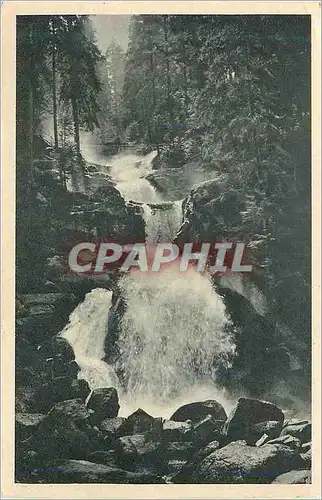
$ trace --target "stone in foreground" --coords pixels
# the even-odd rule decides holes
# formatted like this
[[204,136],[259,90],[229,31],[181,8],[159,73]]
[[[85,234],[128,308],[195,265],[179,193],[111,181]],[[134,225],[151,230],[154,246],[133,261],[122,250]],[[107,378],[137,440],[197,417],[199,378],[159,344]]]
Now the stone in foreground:
[[26,439],[32,435],[37,429],[41,423],[47,416],[42,414],[20,413],[17,412],[15,415],[15,422],[16,440],[22,440]]
[[218,449],[219,449],[220,445],[218,441],[213,441],[209,443],[203,448],[202,448],[193,455],[191,460],[190,460],[183,466],[181,471],[177,474],[174,480],[174,483],[191,483],[191,476],[193,472],[202,461],[208,456]]
[[[157,419],[156,419],[140,408],[137,410],[128,417],[123,422],[118,429],[118,435],[121,436],[131,435],[138,434],[143,434],[154,430],[158,423]],[[160,429],[161,431],[161,424]]]
[[277,477],[273,482],[273,484],[311,484],[311,471],[309,470],[293,470],[291,471],[283,474]]
[[216,420],[226,420],[227,418],[226,412],[221,404],[215,400],[207,400],[202,402],[196,402],[184,405],[177,410],[170,418],[170,420],[180,422],[190,420],[195,424],[209,415],[210,415]]
[[303,443],[305,443],[311,440],[311,423],[300,423],[302,424],[289,425],[285,426],[281,432],[281,436],[288,435],[290,435],[297,438],[298,439]]
[[179,422],[170,420],[166,420],[163,424],[162,437],[166,442],[177,441],[187,440],[187,436],[189,432],[192,428],[192,423],[186,422]]
[[[236,406],[229,415],[224,427],[224,432],[230,441],[245,440],[254,438],[257,436],[252,436],[254,423],[255,424],[262,422],[279,422],[283,423],[284,419],[284,414],[277,406],[269,402],[247,398],[240,398]],[[264,429],[263,434],[268,433]]]
[[163,483],[163,481],[159,476],[148,473],[142,472],[137,473],[131,472],[125,470],[91,462],[84,460],[56,460],[49,463],[46,467],[36,468],[31,472],[26,482],[33,483],[54,483],[58,484],[75,483],[85,484],[92,483],[136,484],[154,484]]
[[117,417],[119,410],[119,401],[118,394],[115,388],[111,387],[112,388],[102,388],[93,390],[91,394],[87,403],[87,408],[93,410],[94,414],[92,415],[91,419],[94,423],[98,423],[108,418],[112,418]]
[[300,459],[298,453],[287,446],[274,444],[257,447],[248,446],[244,441],[231,442],[226,446],[212,453],[199,463],[193,471],[189,482],[198,483],[229,484],[264,484],[271,483],[278,475],[296,468]]
[[52,424],[57,425],[64,425],[68,421],[73,421],[78,422],[83,421],[89,419],[90,415],[85,406],[82,400],[80,399],[72,399],[59,402],[54,405],[49,412],[47,418]]

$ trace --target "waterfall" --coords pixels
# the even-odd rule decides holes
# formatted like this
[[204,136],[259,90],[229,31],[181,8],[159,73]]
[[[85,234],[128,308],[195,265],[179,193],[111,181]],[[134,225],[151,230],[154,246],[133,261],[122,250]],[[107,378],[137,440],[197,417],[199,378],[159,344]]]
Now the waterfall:
[[221,298],[213,291],[210,281],[204,276],[192,270],[185,273],[176,273],[170,270],[152,276],[139,273],[129,274],[122,279],[120,285],[128,307],[122,321],[122,328],[119,344],[121,355],[122,370],[125,376],[127,390],[132,400],[145,398],[146,406],[150,403],[166,407],[174,400],[181,399],[199,386],[213,385],[212,396],[214,392],[214,383],[217,368],[229,366],[234,350],[234,344],[227,331],[229,323],[225,314],[225,307]]
[[[120,279],[120,287],[127,306],[120,326],[121,331],[119,341],[120,356],[115,367],[109,366],[102,360],[104,356],[104,340],[107,333],[108,314],[112,292],[97,288],[85,296],[85,301],[76,308],[62,334],[74,348],[76,359],[82,370],[78,376],[86,379],[92,388],[113,386],[118,389],[121,403],[121,414],[126,415],[140,406],[155,415],[168,417],[178,405],[200,399],[216,398],[229,410],[230,404],[223,392],[216,387],[216,375],[218,368],[228,366],[235,350],[235,345],[227,330],[229,324],[222,299],[213,289],[208,277],[193,270],[183,273],[177,272],[172,267],[170,271],[152,274],[132,272]],[[157,153],[153,152],[143,158],[135,154],[121,153],[109,161],[112,177],[125,200],[143,203],[143,215],[146,225],[147,243],[154,244],[159,241],[168,242],[172,240],[179,229],[182,217],[182,200],[165,202],[144,177],[151,171],[151,161]],[[120,388],[114,369],[122,369],[124,390]]]
[[127,201],[131,201],[146,203],[157,203],[162,201],[155,189],[145,177],[149,173],[151,172],[151,162],[156,155],[155,151],[143,157],[135,154],[121,153],[112,158],[110,162],[111,168],[111,175],[116,183],[116,187]]
[[92,389],[97,388],[113,386],[119,388],[118,379],[113,368],[105,363],[102,359],[105,355],[104,348],[104,343],[107,331],[107,324],[108,312],[111,302],[112,292],[104,289],[97,288],[87,294],[83,303],[79,304],[71,314],[67,325],[60,334],[73,346],[76,360],[81,369],[78,377],[87,380]]
[[145,221],[147,238],[146,239],[147,243],[151,244],[155,244],[159,242],[171,242],[175,237],[180,226],[182,217],[182,204],[183,200],[178,200],[180,201],[168,202],[161,204],[150,205],[145,203],[143,206],[143,217]]

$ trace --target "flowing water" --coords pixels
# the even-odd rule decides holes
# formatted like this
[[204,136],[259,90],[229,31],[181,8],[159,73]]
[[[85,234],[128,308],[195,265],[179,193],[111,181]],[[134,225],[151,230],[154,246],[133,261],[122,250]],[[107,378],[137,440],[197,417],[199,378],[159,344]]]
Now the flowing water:
[[130,274],[122,279],[120,285],[127,304],[127,309],[124,315],[119,343],[121,354],[121,361],[127,389],[132,399],[144,401],[143,407],[149,406],[151,401],[166,409],[170,402],[189,394],[190,390],[197,391],[198,386],[204,390],[206,386],[211,387],[208,397],[214,396],[214,383],[217,368],[227,366],[234,351],[234,346],[227,332],[228,323],[223,302],[219,296],[213,292],[210,281],[199,273],[192,270],[182,274],[170,269],[154,276],[138,272]]
[[156,155],[156,151],[142,157],[132,153],[132,154],[125,152],[119,154],[112,158],[110,162],[111,170],[111,176],[116,183],[116,187],[121,193],[125,200],[146,203],[157,203],[162,202],[162,199],[153,187],[145,177],[147,175],[151,172],[151,162]]
[[[121,415],[126,415],[140,407],[157,416],[167,416],[182,403],[211,398],[219,399],[228,411],[231,405],[226,395],[215,386],[217,368],[228,365],[236,347],[226,330],[229,324],[221,297],[215,293],[207,276],[191,270],[185,273],[180,273],[173,269],[170,271],[151,274],[133,272],[121,278],[120,285],[127,306],[122,322],[119,346],[121,354],[116,367],[109,366],[103,361],[105,337],[108,333],[107,321],[112,292],[98,288],[87,294],[85,301],[76,308],[62,334],[74,348],[76,359],[81,368],[80,377],[86,379],[92,388],[113,386],[118,389],[121,402]],[[126,200],[142,203],[148,243],[152,244],[159,241],[168,242],[172,240],[180,226],[182,214],[182,200],[164,202],[161,196],[144,177],[151,172],[151,162],[155,155],[155,151],[143,157],[132,153],[122,153],[109,160],[110,172],[117,188]],[[122,385],[118,380],[114,370],[122,369]]]
[[107,329],[108,312],[111,302],[112,292],[104,289],[97,288],[87,294],[85,300],[74,310],[70,316],[68,325],[64,329],[62,334],[69,342],[73,347],[76,359],[81,369],[79,377],[87,380],[92,389],[113,386],[120,389],[120,384],[113,368],[101,360],[104,356],[104,341]]
[[171,242],[175,237],[180,226],[182,218],[182,200],[172,202],[168,202],[156,205],[148,204],[144,203],[143,207],[144,209],[143,216],[146,226],[146,242],[150,244],[155,244],[159,242]]

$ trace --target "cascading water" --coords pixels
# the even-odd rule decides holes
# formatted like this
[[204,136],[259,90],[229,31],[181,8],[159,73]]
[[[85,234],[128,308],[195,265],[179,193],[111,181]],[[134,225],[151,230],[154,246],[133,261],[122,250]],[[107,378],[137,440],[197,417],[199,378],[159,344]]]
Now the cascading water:
[[106,336],[108,312],[111,302],[112,292],[104,289],[97,288],[87,294],[85,300],[70,315],[69,322],[60,334],[73,346],[76,360],[81,369],[78,377],[86,379],[92,389],[113,386],[119,389],[119,382],[113,368],[101,360],[104,356],[104,341]]
[[[116,366],[122,370],[124,392],[120,387],[113,367],[107,365],[102,359],[104,355],[104,340],[107,333],[108,310],[111,302],[111,292],[100,289],[93,290],[71,315],[69,323],[61,334],[73,345],[76,359],[82,370],[79,376],[86,379],[92,388],[114,386],[119,390],[121,402],[121,414],[126,415],[140,406],[154,414],[167,417],[178,405],[202,398],[217,398],[228,409],[230,405],[223,393],[216,388],[215,381],[217,367],[227,365],[236,348],[227,331],[228,321],[222,299],[215,293],[207,276],[191,270],[185,273],[176,272],[175,268],[170,271],[152,274],[133,272],[120,279],[120,287],[127,305],[122,321],[119,341],[120,357]],[[142,203],[146,225],[147,243],[152,244],[159,241],[168,242],[172,240],[180,226],[182,215],[182,201],[164,202],[161,197],[144,177],[151,171],[151,162],[155,155],[155,151],[143,157],[133,154],[125,153],[117,155],[110,161],[112,175],[117,187],[125,199]]]
[[150,244],[155,244],[159,242],[171,242],[175,237],[181,222],[182,216],[182,204],[183,200],[178,200],[180,201],[169,202],[157,205],[152,205],[152,207],[148,204],[143,204],[143,216],[146,226],[146,242]]
[[122,320],[122,328],[119,344],[121,355],[122,370],[125,377],[127,390],[132,399],[136,400],[144,397],[145,407],[151,402],[165,407],[172,401],[182,397],[198,386],[210,385],[215,378],[217,369],[221,366],[227,366],[234,351],[234,345],[227,331],[228,321],[225,314],[225,308],[221,297],[214,293],[209,280],[193,270],[185,273],[178,273],[168,270],[156,275],[137,273],[132,273],[122,279],[120,285],[127,304],[127,309]]
[[143,157],[135,154],[123,153],[117,155],[110,161],[111,169],[111,175],[116,183],[116,187],[121,193],[125,200],[146,203],[157,203],[162,201],[157,192],[145,177],[145,176],[151,172],[151,163],[157,152],[152,152]]

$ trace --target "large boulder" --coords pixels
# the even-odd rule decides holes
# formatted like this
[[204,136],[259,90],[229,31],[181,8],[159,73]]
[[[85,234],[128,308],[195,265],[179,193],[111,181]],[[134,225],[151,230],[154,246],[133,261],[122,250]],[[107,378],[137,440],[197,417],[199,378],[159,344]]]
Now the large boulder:
[[173,441],[173,442],[166,443],[162,442],[160,446],[157,450],[158,454],[162,459],[166,467],[166,464],[172,461],[180,461],[186,463],[190,459],[193,454],[195,450],[195,444],[190,441],[181,441],[177,442]]
[[173,482],[178,483],[189,483],[193,472],[197,467],[197,465],[201,463],[204,459],[215,451],[220,448],[220,443],[217,441],[212,441],[192,455],[191,460],[188,460],[186,464],[185,463],[180,472],[175,477]]
[[221,404],[215,400],[205,400],[207,401],[190,403],[182,406],[177,410],[173,414],[170,418],[170,420],[181,422],[189,420],[193,422],[197,422],[210,415],[216,420],[220,420],[225,421],[227,418],[226,412]]
[[308,422],[302,422],[304,423],[296,424],[291,424],[284,427],[281,433],[281,436],[288,435],[289,435],[293,436],[297,438],[303,443],[305,443],[311,440],[311,424]]
[[59,425],[63,426],[68,421],[80,422],[86,420],[84,421],[89,421],[90,414],[81,399],[72,399],[70,400],[62,401],[54,405],[52,409],[48,413],[47,421],[49,421],[54,425]]
[[249,275],[243,279],[234,275],[219,277],[213,276],[212,280],[216,291],[223,299],[227,312],[237,333],[234,338],[236,347],[236,355],[232,362],[231,368],[223,372],[223,376],[216,379],[236,394],[245,393],[251,397],[259,399],[265,394],[271,393],[276,402],[276,387],[277,383],[288,378],[290,371],[290,353],[295,351],[292,343],[285,334],[278,331],[274,320],[270,315],[265,313],[266,305],[266,298]]
[[255,483],[271,483],[273,479],[282,473],[289,471],[297,467],[299,455],[293,450],[286,446],[274,444],[261,447],[248,446],[244,441],[231,442],[226,446],[212,453],[199,463],[192,472],[191,482],[198,483],[222,483],[226,484]]
[[56,379],[60,379],[63,377],[68,378],[72,380],[77,379],[77,376],[81,369],[75,360],[70,361],[66,362],[58,356],[48,358],[43,361],[42,365],[43,379],[46,379],[49,383],[53,382],[54,383]]
[[181,470],[194,453],[195,449],[194,443],[187,441],[177,442],[161,443],[160,447],[156,451],[156,456],[158,468],[162,474],[166,475],[169,480]]
[[112,185],[108,186],[106,185],[96,191],[91,200],[91,204],[86,207],[80,207],[80,211],[76,216],[80,219],[84,220],[88,225],[88,230],[92,227],[96,227],[99,236],[109,238],[117,238],[118,241],[123,244],[139,241],[144,241],[145,231],[145,224],[141,215],[136,206],[126,203],[118,190]]
[[53,458],[88,459],[90,453],[98,449],[102,449],[104,445],[104,440],[103,436],[98,429],[92,426],[90,420],[90,414],[87,410],[83,402],[79,399],[74,399],[61,402],[56,404],[49,412],[45,419],[42,420],[28,444],[28,448],[36,453],[40,460],[44,460],[49,457]]
[[160,434],[162,427],[162,423],[160,419],[156,419],[140,408],[137,410],[128,417],[123,422],[118,429],[119,436],[123,436],[137,434],[151,433]]
[[49,381],[42,384],[38,387],[35,397],[35,405],[40,412],[48,412],[55,404],[65,400],[78,399],[85,401],[90,392],[89,384],[84,380],[73,379],[69,376],[65,376],[49,380]]
[[44,460],[49,457],[53,458],[80,459],[88,459],[91,452],[100,449],[104,446],[104,442],[102,436],[93,428],[85,422],[67,421],[63,426],[42,428],[33,436],[33,440],[30,444],[31,449],[35,450],[39,456]]
[[220,441],[220,442],[224,440],[222,433],[224,422],[223,420],[215,420],[211,415],[207,415],[204,419],[194,424],[193,429],[189,433],[188,437],[199,447],[205,445],[210,442],[216,440]]
[[136,470],[140,469],[144,466],[154,470],[160,461],[160,456],[157,451],[160,445],[160,442],[152,441],[147,434],[136,434],[129,436],[124,436],[118,439],[115,444],[115,449],[119,463],[123,467],[130,470]]
[[159,484],[164,482],[159,476],[144,472],[135,473],[117,468],[91,462],[84,460],[54,460],[38,468],[33,468],[22,482],[32,483],[61,484],[80,483],[78,484],[101,483],[124,484]]
[[37,430],[42,421],[47,417],[43,414],[19,413],[16,412],[15,417],[15,432],[17,441],[26,439],[34,434]]
[[123,423],[124,423],[125,419],[124,417],[113,417],[115,418],[110,418],[106,419],[99,423],[98,427],[101,430],[105,437],[110,439],[111,440],[115,440],[118,436],[119,438],[119,432],[118,432]]
[[117,390],[112,387],[110,388],[101,388],[93,390],[87,402],[87,408],[93,410],[92,421],[94,423],[98,423],[103,421],[104,419],[117,417],[119,410],[119,400]]
[[312,480],[311,479],[311,470],[293,470],[286,473],[280,475],[274,480],[272,484],[311,484]]
[[264,444],[281,444],[289,447],[299,452],[300,452],[301,448],[301,443],[299,439],[293,436],[285,435],[284,436],[280,436],[274,439],[268,441]]
[[162,440],[166,442],[178,441],[182,441],[187,440],[188,433],[193,429],[192,422],[187,421],[185,422],[179,422],[170,420],[166,420],[163,424],[162,435]]
[[228,440],[232,441],[243,440],[249,440],[254,441],[254,425],[263,422],[270,422],[274,421],[283,423],[284,419],[284,414],[277,406],[272,403],[248,398],[240,398],[235,408],[231,412],[224,426],[224,432]]
[[48,341],[46,341],[39,345],[37,349],[39,353],[43,359],[54,357],[58,357],[66,363],[75,359],[75,356],[73,348],[65,338],[60,336],[55,336]]

